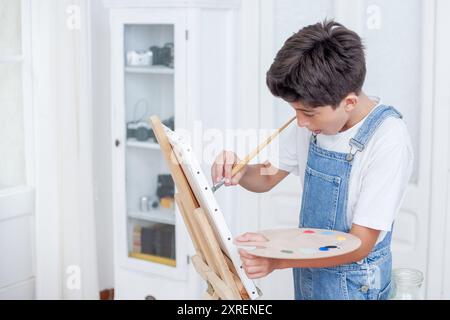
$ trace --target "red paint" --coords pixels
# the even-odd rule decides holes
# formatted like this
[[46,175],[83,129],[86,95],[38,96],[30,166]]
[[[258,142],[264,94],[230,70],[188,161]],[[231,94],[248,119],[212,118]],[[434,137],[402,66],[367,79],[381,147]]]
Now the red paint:
[[302,233],[307,234],[313,234],[316,232],[311,230],[307,230]]

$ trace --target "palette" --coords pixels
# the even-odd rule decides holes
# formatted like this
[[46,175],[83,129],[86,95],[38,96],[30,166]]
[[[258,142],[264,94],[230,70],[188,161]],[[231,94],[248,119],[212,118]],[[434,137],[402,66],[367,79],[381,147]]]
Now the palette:
[[332,230],[301,228],[283,229],[260,231],[259,233],[269,240],[266,242],[235,242],[236,245],[244,249],[253,255],[263,257],[279,259],[318,259],[332,257],[346,254],[355,251],[361,246],[361,240],[352,234]]

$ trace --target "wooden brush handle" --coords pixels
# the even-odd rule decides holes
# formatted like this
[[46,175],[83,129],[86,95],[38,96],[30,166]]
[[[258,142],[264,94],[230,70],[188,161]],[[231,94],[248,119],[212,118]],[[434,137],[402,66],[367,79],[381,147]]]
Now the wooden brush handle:
[[232,169],[232,176],[233,176],[237,173],[244,167],[264,148],[274,139],[288,126],[297,118],[295,117],[291,119],[285,124],[270,136],[255,149],[249,154],[239,163],[235,165]]

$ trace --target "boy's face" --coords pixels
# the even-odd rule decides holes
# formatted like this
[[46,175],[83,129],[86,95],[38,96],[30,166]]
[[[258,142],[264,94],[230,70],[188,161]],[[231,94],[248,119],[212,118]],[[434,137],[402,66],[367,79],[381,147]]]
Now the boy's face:
[[315,134],[334,135],[345,130],[345,126],[349,121],[351,112],[354,108],[354,104],[351,100],[350,104],[348,99],[344,99],[335,110],[330,106],[314,107],[316,108],[308,107],[299,102],[289,103],[296,111],[297,122],[298,126],[306,128]]

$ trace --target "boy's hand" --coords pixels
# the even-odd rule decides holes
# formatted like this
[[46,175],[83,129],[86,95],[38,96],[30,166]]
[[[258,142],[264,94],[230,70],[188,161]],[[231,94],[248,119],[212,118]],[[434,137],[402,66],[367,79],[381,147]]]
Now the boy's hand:
[[244,176],[248,169],[247,165],[244,167],[237,173],[233,177],[231,176],[232,168],[241,161],[234,152],[230,151],[223,151],[217,156],[211,169],[211,173],[213,184],[220,182],[225,177],[225,186],[233,186],[238,185],[240,179]]
[[[269,274],[277,268],[276,259],[255,256],[251,254],[245,250],[239,248],[239,254],[241,259],[243,263],[243,267],[247,275],[251,279],[256,279],[264,277]],[[255,233],[246,233],[235,238],[235,242],[240,243],[251,242],[251,246],[257,246],[257,243],[261,243],[261,247],[265,245],[263,244],[269,240],[262,235]]]

